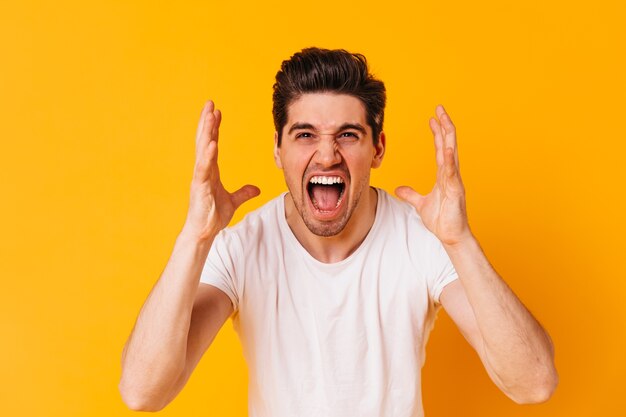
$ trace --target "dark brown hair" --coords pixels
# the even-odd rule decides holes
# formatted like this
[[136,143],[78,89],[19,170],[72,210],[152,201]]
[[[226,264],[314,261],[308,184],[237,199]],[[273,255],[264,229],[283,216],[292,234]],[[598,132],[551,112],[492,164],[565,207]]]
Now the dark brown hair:
[[361,100],[365,106],[367,123],[372,130],[374,144],[377,144],[379,135],[382,130],[383,124],[386,95],[384,83],[369,73],[367,62],[363,55],[356,53],[351,53],[343,49],[333,50],[314,48],[307,48],[295,54],[288,60],[283,61],[280,69],[276,75],[276,81],[273,87],[273,115],[275,128],[278,133],[278,146],[280,146],[283,128],[287,122],[287,111],[290,104],[306,93],[328,92],[351,95]]

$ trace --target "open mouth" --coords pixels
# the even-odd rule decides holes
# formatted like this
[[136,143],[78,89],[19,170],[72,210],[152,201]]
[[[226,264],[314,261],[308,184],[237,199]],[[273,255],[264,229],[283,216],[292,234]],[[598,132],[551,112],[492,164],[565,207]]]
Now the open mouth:
[[345,188],[344,180],[338,176],[313,176],[309,181],[307,185],[307,190],[312,204],[316,210],[322,213],[331,213],[339,207],[343,199]]

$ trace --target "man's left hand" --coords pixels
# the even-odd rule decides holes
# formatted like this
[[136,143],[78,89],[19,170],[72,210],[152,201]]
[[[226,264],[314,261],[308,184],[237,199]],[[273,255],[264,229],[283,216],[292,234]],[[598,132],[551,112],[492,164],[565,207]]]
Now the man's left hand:
[[434,138],[437,166],[437,178],[435,186],[430,193],[424,196],[407,186],[398,187],[395,191],[398,197],[408,202],[415,207],[424,224],[443,244],[454,245],[472,236],[467,218],[464,187],[460,175],[455,128],[449,116],[440,104],[436,109],[436,118],[430,118],[429,123]]

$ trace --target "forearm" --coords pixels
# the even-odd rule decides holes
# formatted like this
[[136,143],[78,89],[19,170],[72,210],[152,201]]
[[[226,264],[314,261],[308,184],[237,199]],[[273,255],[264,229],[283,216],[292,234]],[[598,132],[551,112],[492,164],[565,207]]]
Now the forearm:
[[452,246],[444,245],[459,276],[469,302],[473,310],[483,343],[482,347],[481,358],[493,379],[507,395],[519,402],[537,402],[550,395],[556,385],[558,378],[554,366],[553,345],[547,333],[493,268],[490,264],[476,239],[472,237]]
[[193,304],[199,283],[199,278],[213,239],[200,241],[189,234],[182,232],[177,239],[171,256],[160,278],[154,286],[142,308],[124,350],[122,357],[122,375],[120,383],[120,390],[126,402],[142,407],[146,404],[158,404],[166,395],[184,369],[187,349],[187,341]]

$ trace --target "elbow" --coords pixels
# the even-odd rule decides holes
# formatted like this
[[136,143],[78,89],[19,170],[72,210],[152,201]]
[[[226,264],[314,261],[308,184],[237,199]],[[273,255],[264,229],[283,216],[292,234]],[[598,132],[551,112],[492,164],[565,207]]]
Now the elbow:
[[123,382],[120,382],[118,388],[120,392],[122,400],[127,407],[132,411],[155,412],[161,411],[165,406],[166,404],[161,401],[156,401],[143,393],[128,388],[124,386]]
[[122,401],[131,410],[136,411],[155,412],[163,410],[173,399],[172,394],[175,384],[178,379],[176,372],[158,372],[152,371],[148,368],[143,368],[139,370],[130,370],[123,367],[121,377],[118,386]]
[[136,402],[131,401],[133,400],[124,400],[124,401],[126,405],[131,411],[150,412],[156,412],[161,411],[164,407],[160,407],[154,406],[150,404],[138,401]]
[[552,370],[536,380],[532,387],[525,391],[523,395],[518,395],[516,396],[510,395],[510,398],[515,402],[519,404],[538,404],[546,402],[552,397],[558,385],[559,380],[558,373],[554,367]]

